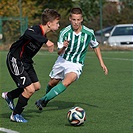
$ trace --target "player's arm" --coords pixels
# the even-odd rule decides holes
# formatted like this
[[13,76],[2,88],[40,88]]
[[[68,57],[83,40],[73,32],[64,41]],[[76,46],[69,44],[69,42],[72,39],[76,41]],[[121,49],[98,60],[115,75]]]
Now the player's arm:
[[93,48],[96,55],[97,56],[101,66],[106,76],[108,74],[108,70],[103,61],[100,49],[99,45],[95,37],[94,32],[92,29],[92,37],[90,43],[90,47]]
[[62,47],[58,49],[58,55],[59,55],[63,54],[66,48],[68,47],[69,41],[65,40],[63,43],[63,46]]
[[61,29],[59,36],[57,44],[58,46],[58,53],[57,51],[58,55],[62,55],[65,51],[67,48],[69,43],[68,36],[64,34],[64,31],[63,33]]
[[49,53],[50,52],[53,52],[54,50],[54,43],[49,40],[48,40],[46,44],[48,48]]
[[101,53],[99,46],[98,45],[95,49],[94,47],[94,50],[99,60],[101,66],[106,76],[108,74],[108,70],[103,61]]

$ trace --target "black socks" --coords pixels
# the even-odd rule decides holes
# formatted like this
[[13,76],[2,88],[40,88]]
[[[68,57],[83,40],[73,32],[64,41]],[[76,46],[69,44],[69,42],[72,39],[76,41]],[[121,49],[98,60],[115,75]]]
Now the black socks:
[[17,104],[14,110],[13,114],[21,114],[23,111],[28,102],[29,99],[24,97],[21,93],[21,95],[19,97]]

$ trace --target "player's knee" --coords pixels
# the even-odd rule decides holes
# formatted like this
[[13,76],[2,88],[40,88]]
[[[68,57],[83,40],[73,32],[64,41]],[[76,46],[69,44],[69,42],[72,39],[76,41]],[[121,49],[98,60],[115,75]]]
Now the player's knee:
[[35,90],[35,91],[40,90],[41,86],[39,82],[38,84],[34,84]]
[[27,95],[27,97],[31,97],[34,93],[35,92],[35,88],[33,87],[27,87],[29,88],[25,88],[24,93],[24,95]]
[[39,86],[37,86],[35,87],[35,91],[36,91],[40,90],[41,86],[40,84]]
[[33,90],[28,90],[28,95],[31,96],[34,94],[35,90],[36,89],[31,89]]

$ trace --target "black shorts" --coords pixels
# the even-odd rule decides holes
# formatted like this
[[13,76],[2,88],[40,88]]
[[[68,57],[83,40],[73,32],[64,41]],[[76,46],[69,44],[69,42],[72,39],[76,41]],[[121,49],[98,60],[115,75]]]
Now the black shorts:
[[38,82],[38,78],[33,66],[31,63],[27,63],[23,62],[22,61],[17,59],[14,57],[9,53],[7,56],[7,60],[6,61],[9,72],[11,76],[15,82],[18,87],[20,88],[24,88],[29,85],[33,83]]

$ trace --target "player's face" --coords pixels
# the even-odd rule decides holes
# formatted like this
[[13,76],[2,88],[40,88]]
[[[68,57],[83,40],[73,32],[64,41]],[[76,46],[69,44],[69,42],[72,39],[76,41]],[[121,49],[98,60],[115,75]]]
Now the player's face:
[[59,26],[59,21],[60,20],[56,19],[55,20],[49,23],[49,26],[52,31],[54,31],[58,30],[58,29],[60,25]]
[[72,14],[69,18],[69,19],[74,30],[77,31],[81,29],[81,24],[83,20],[82,15],[80,14]]

